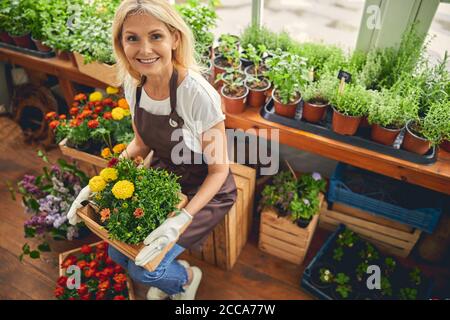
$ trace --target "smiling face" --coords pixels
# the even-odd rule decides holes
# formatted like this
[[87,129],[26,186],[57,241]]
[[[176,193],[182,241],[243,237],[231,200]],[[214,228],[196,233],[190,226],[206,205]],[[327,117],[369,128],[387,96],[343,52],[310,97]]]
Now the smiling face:
[[179,36],[178,32],[171,33],[165,24],[153,16],[144,14],[137,14],[127,17],[123,24],[122,35],[122,43],[125,55],[133,69],[140,73],[149,77],[156,76],[163,76],[170,75],[172,70],[172,51],[178,46],[179,40]]

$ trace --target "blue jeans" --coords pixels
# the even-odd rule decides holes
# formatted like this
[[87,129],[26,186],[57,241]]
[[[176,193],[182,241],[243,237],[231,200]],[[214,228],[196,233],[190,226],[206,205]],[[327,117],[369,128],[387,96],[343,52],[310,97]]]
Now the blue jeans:
[[174,259],[186,249],[176,244],[167,253],[157,268],[152,273],[142,267],[136,265],[133,260],[130,259],[112,246],[108,246],[108,253],[112,260],[113,260],[127,270],[131,278],[146,285],[156,287],[170,295],[176,294],[184,291],[183,287],[188,281],[188,277],[187,270]]

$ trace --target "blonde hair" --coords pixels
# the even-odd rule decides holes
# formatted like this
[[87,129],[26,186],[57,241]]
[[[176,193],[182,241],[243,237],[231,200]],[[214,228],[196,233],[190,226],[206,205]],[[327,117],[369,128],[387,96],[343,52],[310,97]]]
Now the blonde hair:
[[176,10],[171,6],[167,0],[124,0],[119,6],[115,14],[112,27],[113,47],[118,69],[118,79],[122,85],[128,73],[139,84],[141,80],[141,74],[132,68],[124,52],[122,44],[122,30],[124,22],[128,16],[136,14],[146,14],[151,15],[164,23],[172,34],[178,30],[180,37],[179,45],[173,52],[172,60],[175,68],[180,68],[180,67],[197,71],[200,69],[195,60],[194,47],[194,39],[191,30]]

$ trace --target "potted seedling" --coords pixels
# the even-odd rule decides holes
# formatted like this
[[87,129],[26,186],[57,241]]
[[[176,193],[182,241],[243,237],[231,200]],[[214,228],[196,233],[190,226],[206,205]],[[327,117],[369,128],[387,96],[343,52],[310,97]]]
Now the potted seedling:
[[[230,35],[222,35],[221,40],[219,44],[219,50],[218,54],[214,59],[214,73],[216,80],[219,73],[224,73],[227,68],[240,69],[241,65],[240,58],[240,54],[238,48],[238,40],[234,37]],[[220,86],[223,84],[219,81],[218,85]]]
[[348,229],[346,229],[341,233],[339,235],[337,241],[338,245],[348,248],[353,248],[355,244],[358,239],[358,236],[352,231]]
[[274,100],[275,112],[280,115],[291,118],[295,117],[297,106],[301,99],[300,87],[308,80],[306,65],[306,59],[297,55],[291,53],[278,50],[275,55],[266,62],[269,69],[265,74],[274,86],[274,90],[272,92],[272,97]]
[[418,107],[417,100],[409,95],[404,97],[394,91],[393,92],[386,89],[384,89],[380,92],[373,95],[373,99],[369,109],[368,120],[369,124],[371,124],[371,139],[385,145],[392,145],[398,135],[404,127],[407,121],[417,114]]
[[16,44],[17,46],[30,49],[34,49],[34,47],[30,36],[30,32],[32,28],[32,23],[34,18],[36,14],[32,7],[33,0],[14,0],[9,3],[11,8],[9,13],[11,18],[11,22],[9,32],[9,34]]
[[379,254],[377,250],[376,250],[374,246],[367,242],[366,243],[366,249],[359,252],[359,255],[361,259],[367,262],[373,261],[379,259]]
[[334,279],[334,281],[337,285],[335,289],[335,291],[333,291],[333,296],[338,299],[347,299],[349,298],[351,293],[352,293],[352,288],[350,284],[349,285],[350,278],[346,275],[343,273],[338,273]]
[[334,249],[333,254],[333,259],[338,262],[341,262],[342,260],[343,254],[344,256],[344,251],[342,247],[338,247]]
[[223,50],[225,48],[220,46],[225,42],[227,42],[231,44],[240,52],[240,48],[241,42],[240,38],[238,35],[230,34],[222,34],[218,39],[218,45],[214,50],[214,56],[218,56],[223,53]]
[[245,83],[247,87],[250,91],[249,93],[248,104],[254,107],[261,107],[264,103],[266,98],[266,94],[267,90],[272,86],[269,80],[262,75],[267,69],[262,63],[262,58],[267,49],[264,45],[259,45],[257,50],[252,44],[249,44],[246,50],[246,56],[252,64],[246,67],[244,71],[247,76],[247,79]]
[[386,257],[384,263],[385,261],[385,274],[388,275],[392,274],[395,270],[397,264],[395,260],[391,257]]
[[216,83],[220,81],[224,83],[221,89],[221,94],[224,98],[226,111],[233,114],[242,113],[245,109],[245,100],[249,92],[248,88],[244,85],[245,75],[241,70],[237,69],[228,68],[226,72],[219,74],[216,80]]
[[327,107],[333,95],[337,94],[337,83],[334,78],[325,76],[319,80],[315,82],[308,82],[302,90],[302,94],[304,102],[303,107],[302,115],[302,119],[303,119],[309,122],[316,123],[322,120],[326,114]]
[[393,290],[391,282],[388,277],[382,276],[381,275],[380,282],[380,289],[373,289],[371,290],[373,299],[378,300],[387,299],[391,298],[393,294]]
[[313,273],[312,281],[316,287],[323,289],[325,289],[331,287],[334,282],[334,270],[330,267],[326,266],[322,266],[322,267],[318,266],[317,271]]
[[421,272],[419,268],[417,267],[416,267],[412,269],[412,270],[409,274],[409,278],[411,282],[412,283],[416,286],[419,286],[422,282],[421,276]]
[[416,300],[417,298],[417,289],[413,288],[401,288],[399,294],[400,299],[403,300]]
[[332,101],[333,107],[332,130],[337,133],[344,135],[354,135],[356,132],[363,116],[367,114],[368,107],[371,102],[371,93],[363,87],[359,85],[348,85],[343,92],[334,96]]
[[368,265],[367,261],[363,261],[357,265],[356,270],[356,277],[357,281],[362,282],[367,274],[367,269],[369,265]]

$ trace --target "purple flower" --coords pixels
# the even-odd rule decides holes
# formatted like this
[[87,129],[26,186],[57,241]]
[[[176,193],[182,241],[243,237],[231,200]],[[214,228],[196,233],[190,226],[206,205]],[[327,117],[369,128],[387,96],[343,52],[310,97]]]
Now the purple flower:
[[322,178],[320,174],[321,173],[315,172],[312,174],[312,178],[316,181],[321,180]]
[[22,181],[19,182],[19,185],[23,187],[26,191],[28,193],[38,198],[43,196],[43,194],[41,190],[35,185],[36,177],[32,175],[25,175],[22,180]]
[[307,199],[304,198],[302,199],[304,203],[305,204],[308,206],[310,205],[310,201]]
[[51,172],[59,176],[61,174],[61,170],[59,166],[55,165],[52,165],[51,170]]

